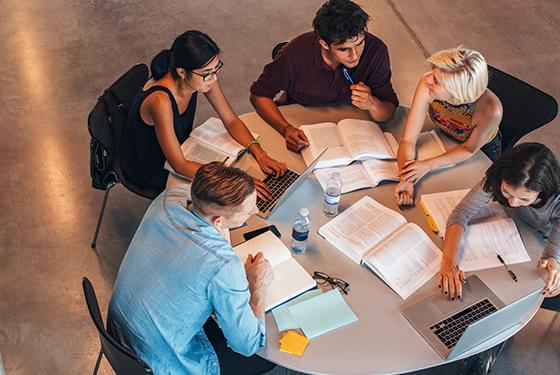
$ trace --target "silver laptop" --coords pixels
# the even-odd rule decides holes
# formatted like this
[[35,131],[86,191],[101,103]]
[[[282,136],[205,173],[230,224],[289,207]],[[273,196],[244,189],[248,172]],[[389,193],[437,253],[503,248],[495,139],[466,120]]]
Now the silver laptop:
[[463,287],[463,299],[458,301],[451,301],[439,293],[403,309],[404,316],[443,359],[452,359],[457,357],[476,346],[514,326],[522,324],[523,320],[530,308],[538,299],[542,289],[537,290],[507,306],[475,275],[469,277]]
[[272,199],[267,202],[257,197],[257,206],[259,210],[258,216],[266,219],[288,198],[307,177],[313,170],[316,165],[327,149],[326,147],[301,174],[301,175],[289,169],[286,172],[282,177],[277,179],[272,175],[268,175],[263,182],[269,187],[272,193]]

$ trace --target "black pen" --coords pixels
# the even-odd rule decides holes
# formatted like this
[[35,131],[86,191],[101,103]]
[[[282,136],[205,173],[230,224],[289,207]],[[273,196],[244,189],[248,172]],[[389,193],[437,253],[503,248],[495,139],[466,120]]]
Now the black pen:
[[516,275],[513,272],[508,266],[503,259],[498,253],[497,256],[498,260],[502,263],[512,278],[515,282],[518,282]]

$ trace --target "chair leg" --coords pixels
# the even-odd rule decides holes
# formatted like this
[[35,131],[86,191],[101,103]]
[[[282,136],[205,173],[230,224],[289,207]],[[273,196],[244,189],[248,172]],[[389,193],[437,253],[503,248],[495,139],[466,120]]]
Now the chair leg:
[[93,375],[96,375],[98,371],[102,357],[103,357],[103,352],[102,347],[99,352],[95,367],[93,373]]
[[110,190],[114,185],[115,187],[115,183],[113,183],[109,185],[105,191],[99,215],[93,240],[91,244],[91,248],[95,249],[96,247],[96,243],[101,224],[103,217],[106,204]]

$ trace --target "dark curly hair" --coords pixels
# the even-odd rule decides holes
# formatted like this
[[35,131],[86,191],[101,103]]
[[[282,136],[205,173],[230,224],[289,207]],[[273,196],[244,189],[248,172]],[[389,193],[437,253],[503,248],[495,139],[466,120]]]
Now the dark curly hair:
[[503,195],[501,191],[501,184],[503,180],[509,185],[517,188],[522,187],[539,193],[537,201],[531,207],[539,208],[545,205],[549,199],[557,195],[560,191],[560,168],[556,159],[552,151],[542,144],[538,143],[522,143],[503,153],[491,166],[486,172],[486,176],[483,188],[484,191],[492,194],[494,200],[505,206],[509,206],[508,201]]
[[316,33],[328,44],[339,44],[343,43],[347,40],[356,37],[366,29],[367,23],[370,19],[369,15],[357,4],[348,0],[329,0],[321,6],[317,12],[313,21],[313,27]]

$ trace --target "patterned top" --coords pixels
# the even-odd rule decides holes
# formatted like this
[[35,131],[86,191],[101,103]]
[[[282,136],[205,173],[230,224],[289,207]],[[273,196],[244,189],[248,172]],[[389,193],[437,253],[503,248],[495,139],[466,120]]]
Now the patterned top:
[[430,118],[445,132],[452,137],[459,141],[464,142],[469,138],[474,128],[472,125],[472,118],[473,116],[475,103],[468,103],[455,106],[445,101],[435,100],[430,103],[429,112]]

